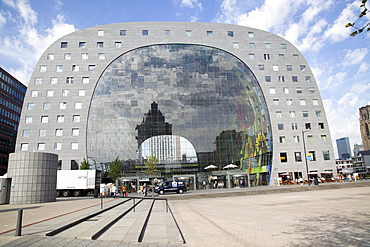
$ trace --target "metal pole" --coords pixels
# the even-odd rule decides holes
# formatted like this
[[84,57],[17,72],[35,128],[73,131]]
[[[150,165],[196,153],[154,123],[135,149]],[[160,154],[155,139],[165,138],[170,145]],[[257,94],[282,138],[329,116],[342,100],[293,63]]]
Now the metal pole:
[[302,130],[303,141],[304,151],[304,155],[306,167],[307,176],[308,182],[308,186],[310,186],[310,183],[308,171],[308,166],[306,154],[306,149],[304,135],[305,132]]
[[134,211],[135,213],[135,198],[133,198]]
[[23,209],[19,209],[18,212],[17,224],[16,227],[15,236],[21,236],[22,221]]
[[101,195],[101,209],[103,209],[103,195]]

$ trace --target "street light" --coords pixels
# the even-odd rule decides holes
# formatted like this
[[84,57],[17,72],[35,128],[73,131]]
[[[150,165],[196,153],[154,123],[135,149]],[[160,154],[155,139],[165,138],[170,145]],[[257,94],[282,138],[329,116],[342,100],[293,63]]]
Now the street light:
[[307,176],[308,182],[309,187],[310,185],[308,170],[308,166],[306,154],[306,148],[305,144],[304,133],[309,131],[310,130],[303,131],[305,130],[302,130],[303,142],[304,151],[304,155],[306,167]]

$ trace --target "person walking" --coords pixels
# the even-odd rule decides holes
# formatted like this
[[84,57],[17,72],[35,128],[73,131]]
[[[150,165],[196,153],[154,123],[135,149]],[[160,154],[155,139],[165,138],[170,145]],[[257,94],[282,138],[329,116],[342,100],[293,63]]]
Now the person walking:
[[127,196],[127,193],[126,188],[123,184],[122,187],[122,191],[123,197]]

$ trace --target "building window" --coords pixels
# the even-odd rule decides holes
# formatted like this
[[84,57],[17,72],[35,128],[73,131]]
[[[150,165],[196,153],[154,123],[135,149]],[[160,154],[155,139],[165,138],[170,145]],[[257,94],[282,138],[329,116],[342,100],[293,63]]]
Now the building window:
[[302,114],[303,112],[303,117],[308,117],[308,111],[303,111]]
[[73,115],[72,122],[80,122],[80,115]]
[[277,118],[282,118],[282,112],[280,111],[276,111],[276,114]]
[[287,99],[286,101],[288,106],[291,106],[293,104],[293,100],[291,99]]
[[319,130],[320,129],[324,129],[324,123],[318,123]]
[[297,94],[302,94],[302,88],[301,87],[297,87],[296,90]]
[[306,131],[307,129],[311,129],[311,123],[305,123],[305,127]]
[[35,106],[35,104],[33,103],[28,103],[27,109],[30,110],[34,110]]
[[28,143],[22,143],[21,146],[21,151],[28,151]]
[[255,43],[249,43],[250,49],[255,49]]
[[66,90],[62,90],[62,96],[64,97],[68,97],[69,95],[69,90],[68,89]]
[[238,42],[234,42],[233,44],[233,48],[238,49],[239,47],[239,43]]
[[299,58],[298,54],[293,54],[294,61],[295,60],[299,60]]
[[73,128],[72,131],[72,136],[79,136],[79,129],[77,128]]
[[66,84],[73,84],[73,77],[67,77],[66,80]]
[[71,149],[73,150],[77,150],[78,148],[78,143],[76,142],[72,142],[71,145]]
[[30,116],[26,116],[25,119],[25,123],[32,123],[32,117]]
[[207,31],[206,33],[208,37],[213,37],[213,31]]
[[270,94],[275,94],[276,93],[275,88],[271,87],[270,90],[269,88]]
[[278,76],[279,83],[280,82],[285,82],[285,80],[284,76]]
[[98,30],[98,36],[104,36],[104,30]]
[[186,36],[192,36],[192,31],[190,30],[186,30],[185,33]]
[[293,141],[297,143],[301,142],[299,140],[299,136],[293,136]]
[[31,97],[38,97],[38,91],[36,91],[32,90],[31,93]]
[[38,150],[43,151],[41,150],[45,150],[45,143],[38,143]]
[[274,65],[272,66],[273,70],[274,71],[279,71],[278,65]]
[[264,54],[264,60],[270,60],[270,55],[268,54]]
[[290,118],[295,118],[296,116],[295,111],[289,111]]
[[283,90],[284,95],[285,94],[289,94],[289,88],[288,87],[284,87]]
[[323,150],[323,156],[324,160],[330,160],[329,150],[325,150],[324,152]]
[[86,48],[86,42],[79,42],[79,48]]
[[267,82],[271,82],[271,76],[265,76],[265,81]]
[[322,117],[321,111],[316,111],[315,114],[316,112],[316,117]]
[[287,71],[292,71],[292,65],[286,65]]
[[39,131],[39,136],[42,137],[46,136],[46,131],[47,130],[41,129]]
[[287,49],[287,48],[286,44],[282,43],[281,45],[281,49]]
[[315,151],[309,151],[309,153],[310,153],[312,157],[312,161],[316,161],[316,158]]
[[248,36],[249,38],[253,38],[254,37],[254,33],[252,32],[248,32]]
[[279,60],[284,60],[284,54],[279,54],[278,57],[279,55]]
[[55,134],[55,136],[63,136],[63,129],[56,129]]
[[82,109],[82,103],[80,102],[76,102],[75,105],[75,109]]
[[307,141],[312,142],[314,141],[313,135],[307,135]]
[[63,72],[63,65],[57,65],[56,68],[56,72]]
[[258,65],[259,70],[264,70],[264,65]]
[[313,99],[313,105],[318,105],[318,99]]
[[88,53],[82,53],[81,56],[82,61],[83,60],[87,60],[88,58]]
[[294,153],[295,155],[295,161],[297,162],[301,162],[302,160],[301,152],[296,152]]
[[292,123],[291,127],[292,125],[292,130],[297,130],[298,129],[297,126],[298,126],[297,123]]
[[89,65],[88,67],[88,71],[95,71],[95,65]]
[[56,77],[52,77],[50,80],[50,84],[57,84],[57,78]]
[[306,71],[306,66],[304,65],[300,65],[300,70],[302,71]]
[[142,36],[148,36],[148,30],[142,30]]
[[321,135],[321,141],[327,141],[327,136],[325,135]]
[[68,46],[68,42],[61,42],[61,48],[67,48]]
[[278,106],[279,104],[279,99],[273,99],[273,105]]
[[43,109],[46,110],[50,110],[50,108],[51,104],[49,103],[43,103]]
[[102,42],[97,42],[97,48],[103,48],[104,47],[104,43]]
[[126,36],[126,30],[120,30],[120,36]]
[[284,130],[284,124],[278,124],[278,130]]
[[58,115],[57,118],[57,123],[63,123],[64,121],[64,115]]
[[265,48],[267,49],[271,49],[271,43],[265,43]]
[[71,53],[66,53],[64,56],[64,60],[71,60]]
[[300,99],[300,104],[301,106],[305,106],[306,104],[306,103],[305,99]]
[[29,137],[30,135],[30,129],[24,129],[23,132],[23,137]]
[[48,123],[48,116],[41,116],[41,123]]
[[298,77],[296,76],[292,76],[292,81],[294,82],[298,82]]
[[255,54],[251,53],[249,55],[249,59],[252,60],[256,59],[255,58]]
[[42,82],[42,78],[35,78],[34,84],[41,84]]
[[228,37],[234,37],[234,32],[232,31],[228,31],[227,33]]
[[170,30],[164,30],[164,36],[170,36]]
[[311,87],[309,89],[310,94],[311,93],[315,93],[315,88]]
[[115,42],[115,48],[121,48],[121,42]]
[[310,76],[305,76],[305,81],[307,82],[311,82],[311,80]]
[[105,59],[105,53],[99,53],[98,55],[98,59],[103,60],[101,59]]
[[74,72],[78,72],[79,70],[79,66],[77,65],[72,65],[72,71]]
[[53,53],[49,53],[48,55],[47,53],[47,60],[54,60],[55,57]]
[[40,72],[46,72],[47,70],[47,66],[45,65],[41,65],[40,68]]
[[83,77],[82,79],[82,83],[85,84],[89,84],[89,77]]
[[280,159],[282,163],[286,163],[287,161],[287,153],[283,152],[281,153],[280,154]]
[[59,105],[59,109],[66,109],[66,102],[60,102]]
[[62,148],[62,143],[58,142],[59,143],[54,143],[54,150],[61,150]]
[[280,143],[285,143],[285,136],[280,136],[279,139]]
[[85,89],[80,89],[78,92],[78,96],[85,96]]

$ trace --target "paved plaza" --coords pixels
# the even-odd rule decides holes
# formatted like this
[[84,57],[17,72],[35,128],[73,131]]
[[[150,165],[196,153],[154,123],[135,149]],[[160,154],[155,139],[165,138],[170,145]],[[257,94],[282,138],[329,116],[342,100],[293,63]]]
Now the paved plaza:
[[[317,186],[302,186],[262,187],[222,190],[214,190],[190,191],[183,195],[170,195],[166,196],[171,209],[186,241],[186,244],[159,239],[153,234],[140,243],[136,241],[128,241],[76,239],[68,236],[46,237],[44,233],[55,229],[66,223],[100,210],[100,198],[58,198],[57,202],[40,204],[14,205],[0,205],[0,246],[7,246],[316,246],[370,246],[370,182],[361,181],[356,183],[324,184]],[[14,231],[18,208],[24,208],[22,237],[14,237]],[[118,200],[123,200],[109,198],[104,201],[106,207]]]

